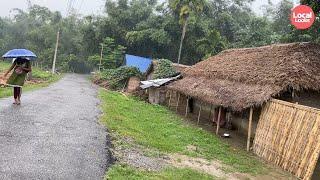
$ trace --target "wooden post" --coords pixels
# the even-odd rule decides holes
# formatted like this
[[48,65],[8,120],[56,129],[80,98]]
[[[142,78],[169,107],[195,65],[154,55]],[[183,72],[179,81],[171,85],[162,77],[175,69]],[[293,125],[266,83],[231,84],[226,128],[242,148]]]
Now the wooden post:
[[220,105],[219,110],[217,124],[216,135],[218,135],[220,127],[221,111],[221,109],[222,109]]
[[247,144],[247,151],[250,151],[251,135],[252,127],[253,111],[253,108],[252,107],[250,108],[249,121],[248,133]]
[[187,102],[186,107],[185,116],[186,118],[188,114],[189,104],[189,97],[187,97]]
[[176,112],[178,112],[178,109],[180,97],[180,93],[178,93],[178,98],[176,106]]
[[202,104],[201,102],[200,107],[198,115],[198,118],[197,125],[199,125],[200,118],[201,116]]
[[168,105],[169,109],[171,105],[172,92],[173,91],[170,91],[170,95]]

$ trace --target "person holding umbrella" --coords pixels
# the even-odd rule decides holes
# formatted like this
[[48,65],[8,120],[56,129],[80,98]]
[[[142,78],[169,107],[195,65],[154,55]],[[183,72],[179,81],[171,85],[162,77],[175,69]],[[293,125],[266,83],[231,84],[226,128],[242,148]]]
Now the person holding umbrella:
[[4,75],[5,78],[13,69],[13,71],[11,75],[8,79],[6,83],[9,86],[13,87],[14,91],[14,104],[19,105],[21,104],[21,98],[22,88],[25,82],[28,73],[32,71],[30,60],[33,58],[37,58],[35,54],[28,50],[22,49],[16,49],[8,52],[2,57],[7,58],[15,58],[13,62],[11,67],[9,69]]

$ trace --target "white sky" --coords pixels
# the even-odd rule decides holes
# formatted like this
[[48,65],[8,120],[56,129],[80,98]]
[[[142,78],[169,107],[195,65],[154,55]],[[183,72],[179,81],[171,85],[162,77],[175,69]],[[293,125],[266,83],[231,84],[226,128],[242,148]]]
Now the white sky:
[[[86,15],[95,14],[101,14],[103,11],[104,6],[105,2],[104,0],[72,0],[74,1],[73,8],[74,8],[82,14]],[[0,0],[1,4],[0,5],[0,16],[2,17],[6,16],[10,16],[10,11],[14,8],[19,8],[24,10],[27,9],[28,5],[27,0]],[[68,0],[30,0],[32,4],[36,4],[47,7],[51,10],[58,11],[59,11],[64,15],[65,15],[67,10]]]
[[[86,15],[95,14],[101,14],[103,11],[105,0],[74,0],[74,5],[72,6],[82,14]],[[1,4],[0,5],[0,16],[2,17],[6,16],[10,16],[10,11],[14,8],[26,9],[28,5],[27,0],[0,0]],[[45,6],[52,10],[56,10],[62,12],[63,16],[64,15],[66,14],[67,6],[69,0],[29,0],[34,4],[38,4],[42,6]],[[261,15],[261,5],[266,4],[267,4],[268,0],[255,0],[255,1],[252,5],[253,10],[257,13]],[[282,0],[270,0],[274,3],[278,3]]]

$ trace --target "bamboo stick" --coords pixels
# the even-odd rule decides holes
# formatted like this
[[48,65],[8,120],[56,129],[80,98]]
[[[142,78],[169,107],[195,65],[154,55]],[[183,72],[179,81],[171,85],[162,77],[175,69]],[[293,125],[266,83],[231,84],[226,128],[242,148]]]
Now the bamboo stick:
[[247,144],[247,150],[249,153],[250,149],[251,137],[252,125],[253,113],[253,109],[251,106],[250,110],[249,121],[248,133]]
[[185,113],[185,117],[187,117],[188,113],[189,106],[189,102],[190,98],[188,96],[187,98],[186,109]]
[[178,112],[179,103],[180,99],[180,93],[178,93],[178,98],[176,106],[176,112]]
[[168,105],[169,109],[171,106],[171,101],[172,95],[172,91],[169,91],[170,93]]
[[197,125],[199,125],[201,114],[202,107],[202,103],[201,102],[199,111],[198,116]]
[[288,102],[276,99],[273,99],[269,101],[271,102],[283,105],[290,107],[293,107],[294,108],[303,110],[316,113],[319,114],[320,114],[320,113],[319,109],[315,108],[302,105],[299,104],[295,104]]
[[219,108],[218,118],[217,122],[216,135],[218,135],[220,127],[221,111],[221,105]]

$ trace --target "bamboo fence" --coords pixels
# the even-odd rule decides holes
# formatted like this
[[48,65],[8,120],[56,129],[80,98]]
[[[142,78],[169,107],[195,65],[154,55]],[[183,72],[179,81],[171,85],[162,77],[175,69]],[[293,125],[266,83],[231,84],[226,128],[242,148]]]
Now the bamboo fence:
[[314,170],[318,160],[320,151],[320,110],[317,109],[273,99],[266,104],[263,109],[259,121],[253,146],[253,150],[257,155],[270,162],[281,167],[285,170],[290,172],[301,179],[307,180],[311,179]]

